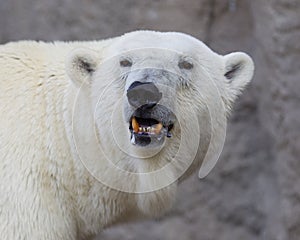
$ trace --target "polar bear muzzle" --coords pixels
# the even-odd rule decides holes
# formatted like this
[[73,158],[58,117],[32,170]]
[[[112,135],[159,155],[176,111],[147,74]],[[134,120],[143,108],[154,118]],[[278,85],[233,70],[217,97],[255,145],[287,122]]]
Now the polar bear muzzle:
[[[142,72],[141,76],[147,75],[150,79],[141,78],[142,81],[136,80],[131,83],[127,90],[126,95],[130,107],[133,111],[129,120],[130,140],[133,145],[152,147],[161,146],[164,142],[165,137],[169,138],[172,136],[171,131],[173,128],[176,118],[171,108],[170,104],[165,105],[163,97],[166,98],[166,87],[170,92],[170,87],[158,83],[162,77],[160,74],[162,70],[152,69],[148,69]],[[149,77],[150,75],[155,77],[155,81]]]
[[144,146],[148,146],[151,142],[153,146],[158,145],[162,145],[165,136],[171,138],[171,131],[173,128],[175,120],[175,114],[166,107],[160,104],[158,104],[162,97],[162,94],[153,82],[143,82],[136,81],[131,84],[127,91],[127,98],[130,105],[136,109],[132,115],[129,122],[130,140],[133,145]]
[[161,105],[157,105],[162,98],[162,94],[157,87],[153,82],[146,82],[134,81],[129,87],[127,91],[127,98],[130,105],[136,109],[129,122],[129,129],[131,134],[131,138],[130,140],[132,144],[140,146],[146,146],[151,143],[154,145],[158,145],[163,144],[164,136],[171,137],[170,131],[172,130],[174,123],[169,119],[170,115],[170,111],[165,107]]

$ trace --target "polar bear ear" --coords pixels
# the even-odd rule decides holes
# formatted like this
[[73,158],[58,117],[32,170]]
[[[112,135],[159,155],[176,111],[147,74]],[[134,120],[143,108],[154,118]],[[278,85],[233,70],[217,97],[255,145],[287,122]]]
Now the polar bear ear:
[[253,76],[254,70],[254,64],[251,58],[247,54],[240,52],[235,52],[224,56],[225,68],[224,77],[226,78],[228,85],[229,98],[229,102],[233,102],[234,101],[236,97],[240,95],[242,91],[251,80]]
[[97,55],[95,51],[89,49],[81,48],[80,49],[76,49],[71,52],[67,57],[66,62],[66,70],[67,74],[74,83],[75,85],[79,87],[85,84],[89,85],[91,82],[91,78],[97,67],[99,60]]

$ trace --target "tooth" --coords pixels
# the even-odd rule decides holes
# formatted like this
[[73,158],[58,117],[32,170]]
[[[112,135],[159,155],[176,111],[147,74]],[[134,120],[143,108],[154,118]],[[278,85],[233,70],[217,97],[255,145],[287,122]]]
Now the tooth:
[[137,133],[139,129],[139,125],[135,117],[133,117],[132,120],[132,126],[135,133]]
[[163,126],[161,123],[158,123],[155,127],[154,129],[155,133],[155,134],[159,134]]
[[136,144],[135,139],[135,135],[133,133],[131,140],[131,142],[134,146]]
[[138,129],[139,132],[142,132],[143,130],[142,126],[141,128],[140,126]]
[[155,134],[155,126],[152,126],[150,131],[151,131],[152,134]]

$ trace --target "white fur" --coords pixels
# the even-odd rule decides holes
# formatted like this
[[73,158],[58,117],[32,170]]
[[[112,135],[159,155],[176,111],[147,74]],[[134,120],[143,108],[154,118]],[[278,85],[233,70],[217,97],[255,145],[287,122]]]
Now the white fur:
[[[169,162],[173,151],[179,144],[181,134],[182,148],[179,152],[179,159],[189,158],[197,154],[196,160],[192,159],[190,168],[183,162],[178,161],[187,172],[181,178],[188,176],[198,168],[212,145],[213,152],[216,147],[210,142],[214,135],[218,135],[218,125],[208,126],[207,112],[203,103],[210,101],[213,108],[216,99],[213,89],[204,89],[210,84],[200,81],[209,78],[213,79],[227,113],[235,98],[250,80],[253,73],[253,63],[247,55],[240,53],[234,53],[223,57],[213,52],[201,42],[187,35],[179,33],[162,33],[147,31],[139,31],[103,41],[85,42],[54,43],[32,42],[16,42],[0,46],[0,147],[0,235],[3,240],[21,239],[70,240],[83,239],[93,236],[105,227],[121,222],[160,215],[170,208],[174,200],[178,181],[171,181],[169,185],[157,190],[138,194],[115,190],[98,181],[84,165],[74,144],[74,138],[78,138],[84,146],[83,151],[92,156],[91,161],[100,167],[93,172],[110,183],[114,182],[119,186],[130,186],[134,193],[144,189],[150,189],[157,183],[151,178],[129,176],[125,179],[115,175],[115,172],[104,168],[106,163],[103,155],[98,155],[97,144],[92,136],[94,132],[93,116],[98,94],[120,74],[119,65],[105,65],[106,60],[134,49],[153,48],[168,49],[196,60],[202,64],[194,71],[187,73],[187,77],[193,80],[192,84],[199,92],[177,92],[177,112],[187,124],[197,121],[192,117],[198,115],[201,132],[201,143],[198,149],[189,149],[190,143],[199,141],[199,136],[193,136],[192,130],[183,125],[181,130],[175,127],[173,140],[167,141],[163,150],[148,161],[126,156],[119,150],[110,133],[110,129],[105,129],[110,123],[114,98],[120,98],[126,83],[115,82],[110,86],[103,102],[102,111],[97,116],[101,128],[98,133],[101,142],[112,159],[125,169],[140,172],[149,172],[158,169]],[[148,64],[152,66],[175,69],[176,60],[161,57]],[[224,76],[231,66],[242,61],[242,68],[229,82]],[[126,123],[120,120],[120,141],[125,144],[128,134]],[[174,163],[165,174],[172,178],[177,175],[178,166]],[[158,175],[156,181],[169,183],[164,176]],[[84,71],[85,64],[81,65],[77,63],[82,61],[88,64],[91,72]],[[143,55],[141,52],[140,58],[144,60],[151,59],[148,52]],[[138,155],[144,153],[128,145]],[[72,119],[74,106],[76,110],[76,120]],[[116,111],[116,118],[121,120],[121,113]],[[208,164],[209,171],[213,164]],[[209,158],[205,163],[211,162]]]

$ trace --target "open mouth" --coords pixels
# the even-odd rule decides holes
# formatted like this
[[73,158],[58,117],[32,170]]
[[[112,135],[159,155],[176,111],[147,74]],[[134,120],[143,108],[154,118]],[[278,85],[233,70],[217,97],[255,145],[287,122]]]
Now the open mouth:
[[131,143],[135,145],[145,146],[153,142],[159,143],[162,142],[165,136],[169,138],[172,136],[171,131],[172,130],[174,125],[171,123],[167,125],[165,125],[161,122],[153,118],[145,118],[134,116],[133,116],[130,121],[129,125],[129,129],[131,133]]

